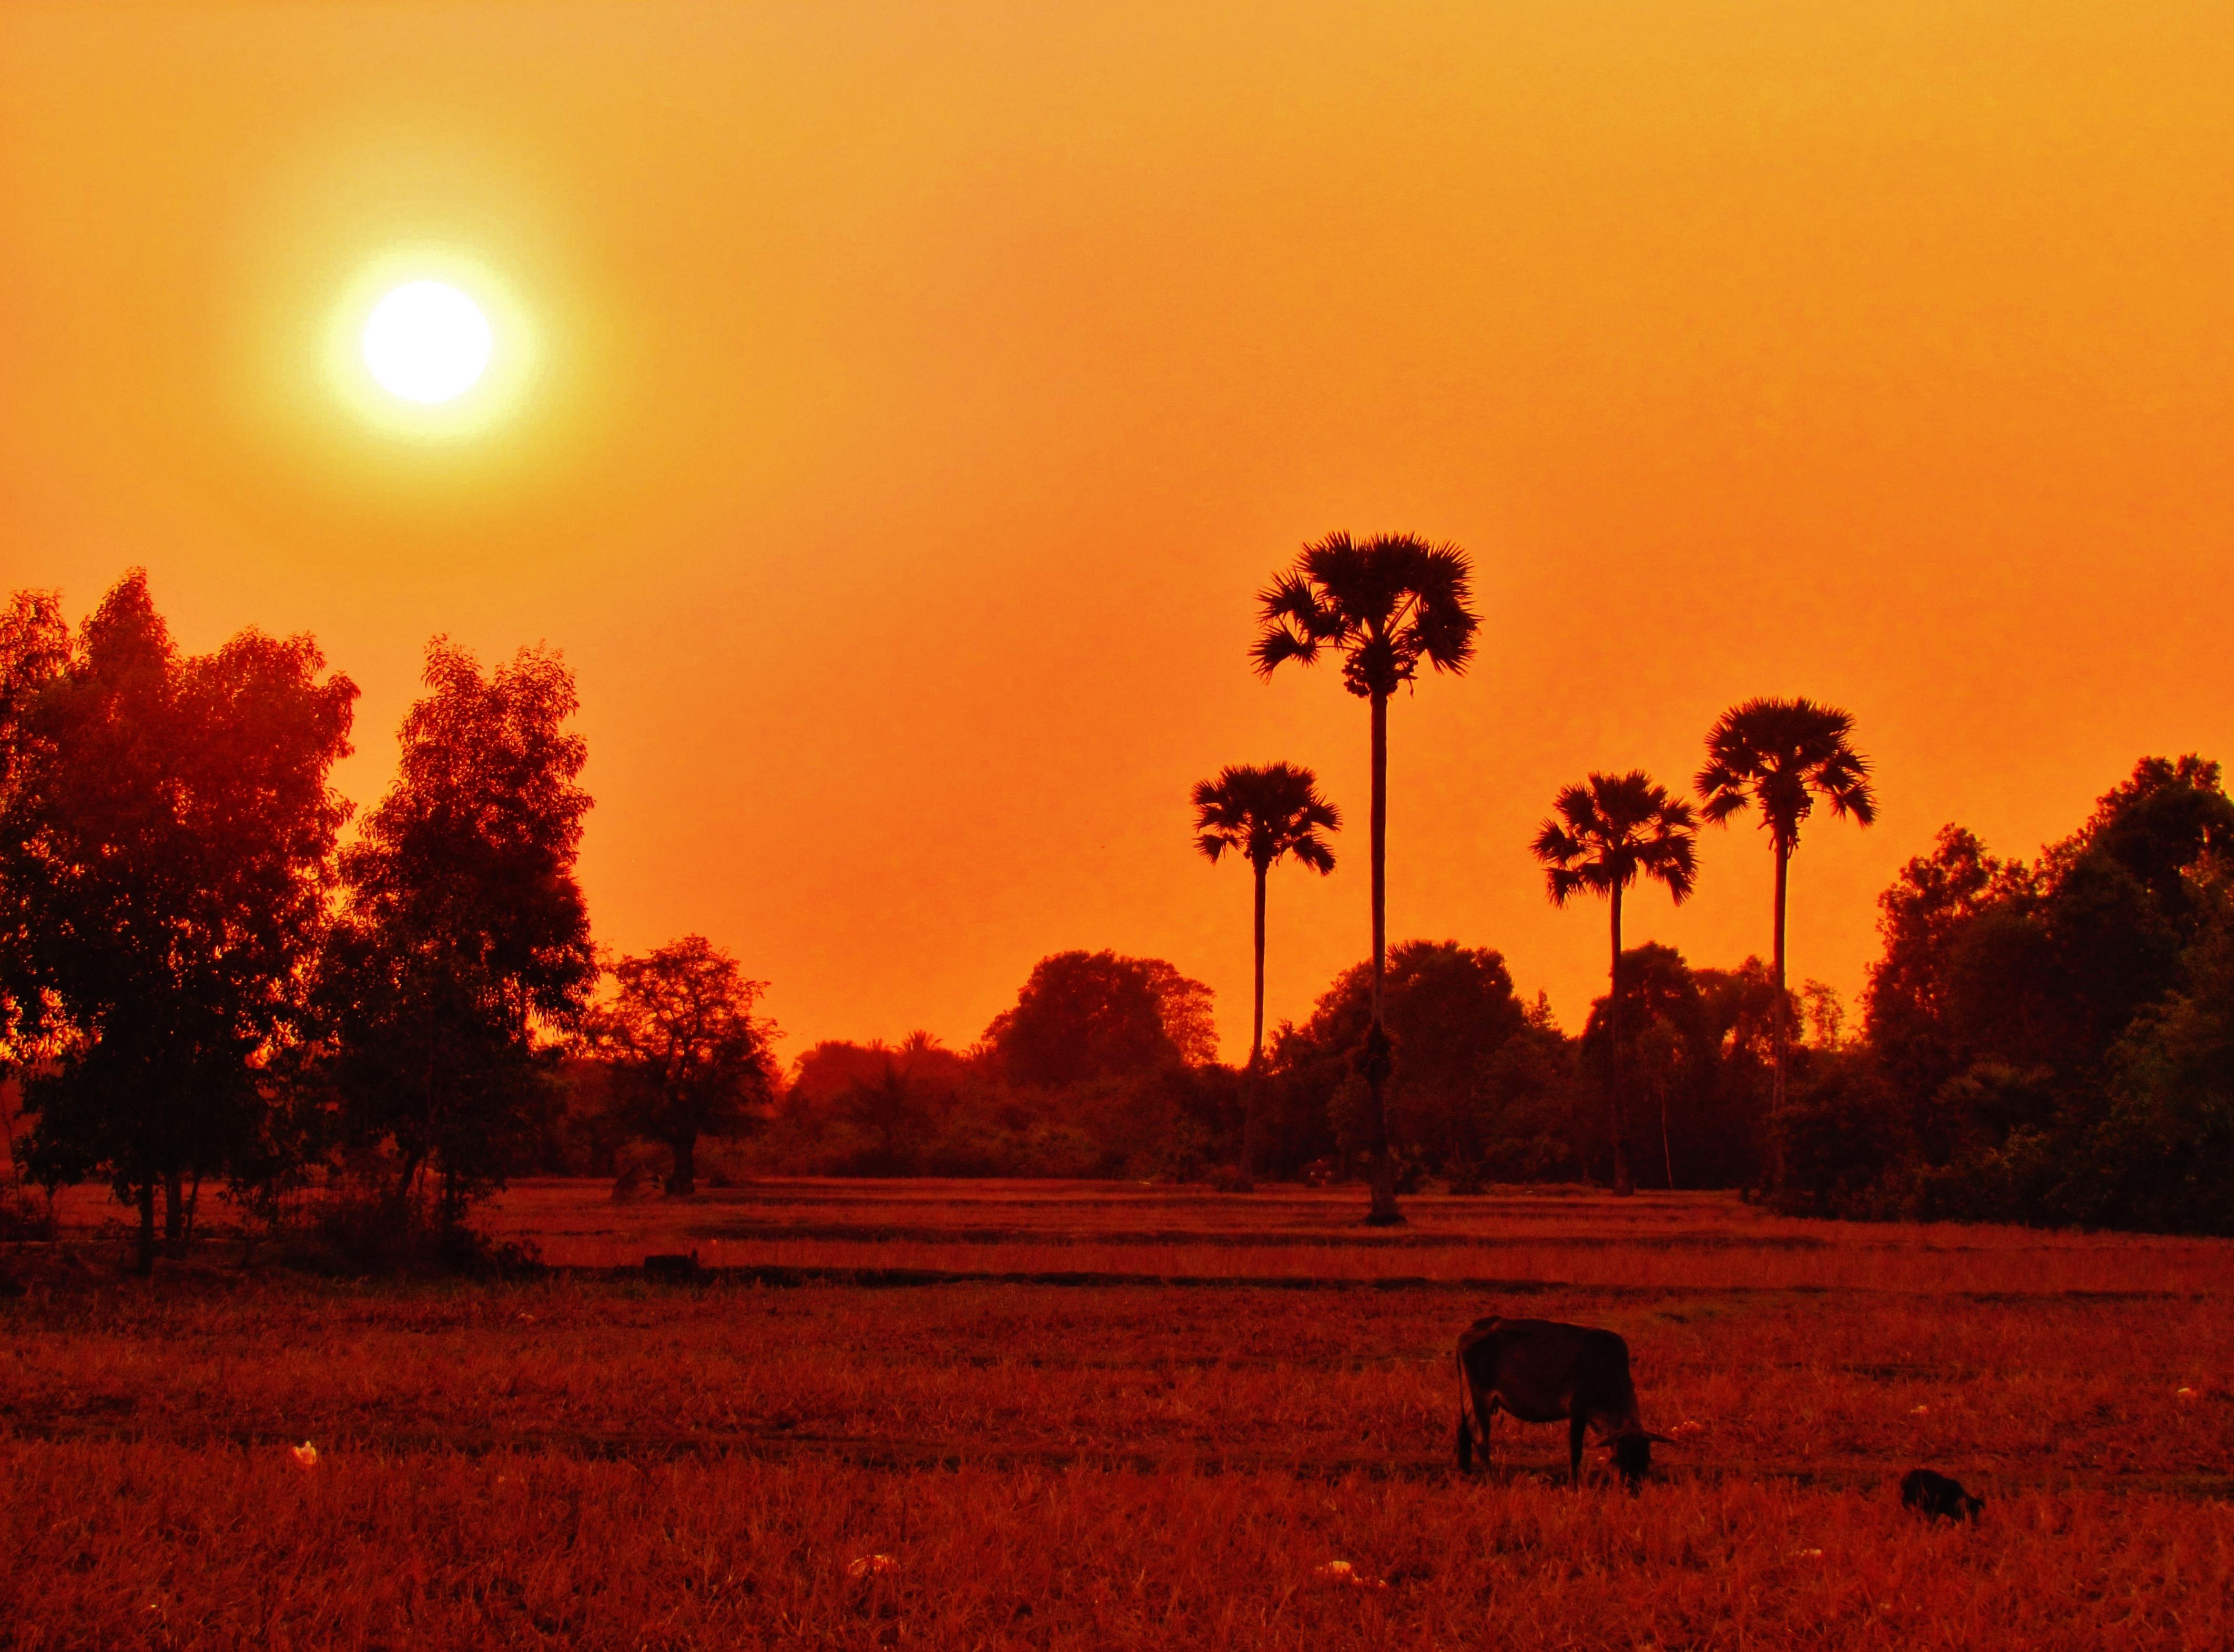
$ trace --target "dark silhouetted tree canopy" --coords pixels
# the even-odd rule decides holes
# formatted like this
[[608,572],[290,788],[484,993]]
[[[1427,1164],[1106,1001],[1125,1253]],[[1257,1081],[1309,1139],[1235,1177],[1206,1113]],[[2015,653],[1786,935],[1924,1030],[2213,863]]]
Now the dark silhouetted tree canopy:
[[1996,860],[1970,833],[1947,826],[1930,855],[1911,861],[1879,903],[1885,953],[1871,975],[1858,1071],[1806,1110],[1813,1176],[1795,1191],[1816,1207],[1848,1211],[2233,1231],[2234,1094],[2225,1087],[2225,1029],[2230,1023],[2228,846],[2234,841],[2234,812],[2215,762],[2145,758],[2074,834],[2031,864]]
[[624,1123],[637,1133],[668,1145],[673,1156],[667,1192],[681,1197],[695,1192],[696,1146],[701,1135],[731,1136],[748,1129],[773,1098],[775,1074],[769,1047],[776,1028],[754,1012],[768,983],[745,979],[735,960],[700,936],[689,936],[643,955],[622,957],[611,967],[616,991],[585,1015],[585,1042],[613,1068],[615,1104]]
[[[26,1147],[33,1173],[53,1182],[98,1172],[142,1211],[142,1267],[150,1261],[155,1192],[165,1189],[176,1237],[179,1178],[228,1174],[257,1152],[267,1108],[260,1068],[297,1023],[302,972],[321,931],[327,861],[347,806],[326,781],[332,763],[345,754],[356,688],[343,676],[327,676],[314,642],[244,631],[211,656],[180,655],[134,570],[95,609],[60,671],[25,687],[23,646],[11,643],[5,822],[0,822],[0,900],[16,1002],[45,1006],[54,1019],[58,1064],[29,1089],[38,1119]],[[51,624],[30,617],[31,654],[51,659]]]
[[[1526,1074],[1503,1059],[1529,1025],[1500,953],[1447,942],[1410,941],[1393,948],[1388,963],[1383,1010],[1394,1051],[1388,1101],[1395,1149],[1408,1163],[1466,1180],[1500,1161],[1500,1139],[1512,1133]],[[1355,1055],[1370,1017],[1370,964],[1362,963],[1343,971],[1319,1000],[1307,1023],[1284,1028],[1274,1046],[1285,1141],[1316,1146],[1323,1141],[1330,1111],[1337,1145],[1350,1153],[1368,1147],[1363,1096],[1355,1074]],[[1531,1120],[1519,1133],[1535,1133]]]
[[1162,961],[1128,957],[1107,952],[1068,951],[1044,957],[1035,966],[1015,1006],[996,1017],[984,1035],[999,1070],[1013,1084],[1047,1087],[1067,1086],[1215,1058],[1211,989]]
[[572,676],[555,653],[528,648],[486,676],[468,653],[438,637],[427,650],[427,694],[404,718],[399,779],[341,859],[348,899],[328,951],[320,997],[341,1050],[335,1068],[349,1139],[395,1154],[399,1198],[429,1166],[439,1174],[441,1218],[454,1226],[471,1199],[500,1185],[533,1127],[543,1093],[537,1029],[571,1027],[597,976],[585,908],[572,870],[590,798],[577,782],[585,748],[565,726],[578,707]]

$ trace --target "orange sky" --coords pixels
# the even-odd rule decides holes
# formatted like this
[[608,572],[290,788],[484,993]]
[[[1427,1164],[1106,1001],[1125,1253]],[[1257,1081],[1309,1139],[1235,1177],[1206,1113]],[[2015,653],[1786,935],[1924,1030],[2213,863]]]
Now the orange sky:
[[[366,801],[385,787],[424,639],[445,630],[488,655],[547,638],[578,671],[597,801],[582,866],[601,939],[630,949],[702,930],[767,977],[793,1053],[815,1036],[976,1035],[1042,953],[1077,945],[1163,956],[1217,986],[1230,1055],[1247,1037],[1249,879],[1191,851],[1187,787],[1228,761],[1305,761],[1362,828],[1365,715],[1329,670],[1251,677],[1252,591],[1305,539],[1339,527],[1456,539],[1480,569],[1481,661],[1393,708],[1391,931],[1498,946],[1573,1026],[1604,974],[1602,911],[1552,911],[1525,845],[1558,785],[1597,766],[1688,777],[1711,717],[1745,695],[1801,691],[1850,706],[1881,780],[1879,826],[1818,825],[1794,865],[1793,970],[1859,986],[1880,887],[1950,818],[2019,852],[2065,832],[2142,751],[2234,754],[2226,639],[2234,580],[2234,12],[2146,3],[1309,5],[1084,4],[35,4],[0,7],[0,582],[62,587],[74,615],[137,562],[186,643],[205,648],[243,624],[311,631],[365,690],[346,787]],[[318,376],[322,333],[349,284],[397,246],[441,245],[493,270],[539,335],[544,376],[512,419],[447,448],[404,442],[358,423]],[[1362,829],[1332,879],[1275,873],[1269,1016],[1296,1016],[1367,941]],[[1631,931],[1721,963],[1767,945],[1769,861],[1758,833],[1709,833],[1695,902],[1636,899]]]

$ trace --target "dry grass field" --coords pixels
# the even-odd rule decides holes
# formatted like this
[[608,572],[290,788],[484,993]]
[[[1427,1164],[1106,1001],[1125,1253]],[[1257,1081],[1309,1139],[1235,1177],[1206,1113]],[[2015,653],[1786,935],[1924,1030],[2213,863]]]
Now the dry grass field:
[[[513,1283],[323,1281],[251,1263],[223,1244],[146,1284],[121,1277],[90,1198],[71,1201],[65,1244],[0,1257],[29,1288],[0,1307],[0,1644],[13,1646],[528,1647],[2224,1647],[2234,1643],[2234,1247],[2213,1244],[1784,1222],[1718,1198],[1539,1194],[1411,1200],[1412,1225],[1392,1237],[1356,1228],[1357,1193],[1278,1191],[1245,1198],[1101,1185],[797,1183],[616,1206],[600,1185],[529,1184],[503,1200],[492,1225],[539,1244],[551,1272]],[[1636,1499],[1597,1476],[1578,1495],[1555,1484],[1562,1431],[1504,1425],[1491,1472],[1461,1479],[1451,1466],[1456,1331],[1490,1310],[1600,1322],[1629,1338],[1648,1425],[1684,1436]],[[1927,1527],[1899,1510],[1893,1484],[1911,1465],[1941,1466],[1991,1499],[1978,1528]],[[656,1285],[625,1270],[649,1250],[694,1250],[717,1271],[702,1286]]]

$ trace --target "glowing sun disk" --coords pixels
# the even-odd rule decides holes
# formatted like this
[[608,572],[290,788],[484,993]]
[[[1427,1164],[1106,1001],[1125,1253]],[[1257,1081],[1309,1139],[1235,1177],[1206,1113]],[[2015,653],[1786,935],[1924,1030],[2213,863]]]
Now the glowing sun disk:
[[421,404],[449,402],[475,386],[487,369],[493,347],[493,330],[479,306],[462,291],[446,283],[425,279],[408,282],[389,291],[375,305],[364,326],[362,340],[363,362],[376,382],[394,395]]

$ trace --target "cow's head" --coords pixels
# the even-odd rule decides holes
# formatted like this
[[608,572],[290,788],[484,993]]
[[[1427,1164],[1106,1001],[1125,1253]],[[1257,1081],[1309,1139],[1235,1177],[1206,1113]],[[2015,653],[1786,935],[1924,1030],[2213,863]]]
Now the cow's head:
[[1670,1438],[1639,1429],[1617,1435],[1609,1443],[1612,1463],[1631,1490],[1635,1490],[1650,1470],[1650,1448],[1653,1442],[1676,1444]]

